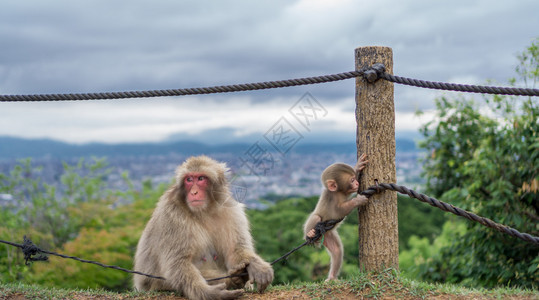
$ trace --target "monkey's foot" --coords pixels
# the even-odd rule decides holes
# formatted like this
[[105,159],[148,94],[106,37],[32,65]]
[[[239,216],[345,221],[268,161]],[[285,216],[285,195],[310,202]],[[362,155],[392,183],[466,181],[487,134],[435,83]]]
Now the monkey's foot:
[[339,279],[336,277],[331,276],[329,277],[324,281],[326,282],[335,281]]

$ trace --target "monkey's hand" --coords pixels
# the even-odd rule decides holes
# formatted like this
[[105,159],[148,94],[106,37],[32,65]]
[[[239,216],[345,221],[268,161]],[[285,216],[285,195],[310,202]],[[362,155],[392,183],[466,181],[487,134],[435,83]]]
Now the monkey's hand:
[[368,202],[368,198],[362,195],[359,195],[354,198],[350,200],[353,201],[354,205],[357,206],[357,207],[366,205]]
[[234,276],[227,279],[226,283],[226,287],[229,288],[242,288],[246,285],[245,284],[249,279],[249,277],[247,273],[247,268],[248,264],[247,262],[243,262],[231,268],[228,274],[229,275],[240,275],[244,273],[246,274],[242,276]]
[[323,235],[322,233],[315,241],[315,238],[317,234],[316,228],[313,228],[305,235],[304,240],[308,241],[310,245],[317,246],[315,247],[320,247],[321,243],[321,240],[320,240]]
[[358,160],[357,165],[356,163],[355,170],[358,175],[364,168],[365,168],[368,163],[367,156],[366,154],[362,154]]
[[239,297],[243,294],[243,290],[227,290],[226,288],[226,284],[224,283],[223,283],[215,285],[209,286],[202,298],[205,299],[235,299]]
[[274,273],[272,268],[270,264],[264,261],[258,257],[254,257],[250,262],[248,266],[247,265],[247,270],[249,274],[249,282],[252,283],[256,282],[257,286],[258,292],[263,292],[272,281],[274,277]]

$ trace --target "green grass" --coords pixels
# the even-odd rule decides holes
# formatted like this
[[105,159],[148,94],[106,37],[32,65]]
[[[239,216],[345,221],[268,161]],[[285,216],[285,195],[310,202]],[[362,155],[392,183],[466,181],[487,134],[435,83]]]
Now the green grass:
[[132,291],[121,292],[123,293],[109,291],[102,289],[72,289],[52,288],[35,285],[31,285],[20,283],[0,283],[0,299],[4,299],[4,297],[14,297],[18,295],[23,296],[27,299],[81,299],[99,297],[107,299],[149,299],[153,297],[161,297],[167,295],[174,295],[174,293],[165,293],[161,292],[143,293]]
[[309,296],[313,299],[337,299],[351,297],[374,299],[392,298],[403,299],[428,299],[434,297],[467,299],[539,299],[539,291],[515,288],[509,288],[501,287],[493,289],[471,289],[452,284],[436,284],[416,281],[399,276],[398,272],[393,269],[388,269],[381,272],[359,273],[351,277],[331,282],[312,282],[275,286],[271,287],[267,292],[276,291],[301,291],[301,293]]
[[[332,299],[355,298],[380,299],[390,298],[403,299],[429,299],[434,297],[442,299],[539,299],[539,291],[514,288],[472,289],[450,284],[433,284],[407,279],[399,276],[398,272],[392,269],[388,269],[380,272],[362,272],[348,278],[330,282],[306,282],[272,286],[263,294],[248,292],[241,299],[273,299],[278,298],[319,299]],[[0,283],[0,299],[8,298],[29,299],[148,299],[174,298],[178,294],[170,293],[142,293],[131,291],[121,293],[102,290],[70,290],[55,288],[48,288],[32,285],[7,283]]]

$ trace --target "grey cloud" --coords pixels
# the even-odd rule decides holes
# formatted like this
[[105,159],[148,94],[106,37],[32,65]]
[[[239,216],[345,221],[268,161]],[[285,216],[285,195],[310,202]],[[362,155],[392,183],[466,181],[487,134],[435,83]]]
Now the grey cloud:
[[[0,94],[13,94],[118,91],[193,87],[273,80],[337,73],[354,70],[354,47],[380,45],[393,48],[395,74],[427,80],[444,81],[459,79],[473,80],[476,84],[491,78],[501,83],[512,76],[517,55],[537,36],[539,2],[532,0],[511,1],[388,1],[335,1],[321,2],[299,1],[141,1],[71,1],[5,0],[0,5]],[[307,91],[329,103],[348,101],[354,97],[354,80],[327,84],[249,93],[246,98],[254,102],[281,103],[295,100]],[[433,108],[433,97],[437,93],[397,86],[395,98],[397,111]],[[229,95],[217,95],[211,99],[228,99]],[[139,105],[152,105],[152,102],[141,101]]]

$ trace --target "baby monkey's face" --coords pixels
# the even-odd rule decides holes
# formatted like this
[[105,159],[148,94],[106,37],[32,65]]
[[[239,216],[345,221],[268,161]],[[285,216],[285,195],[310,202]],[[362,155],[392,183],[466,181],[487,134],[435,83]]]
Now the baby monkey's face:
[[347,186],[346,193],[348,194],[352,193],[357,192],[357,191],[359,187],[359,183],[355,177],[356,176],[350,176],[349,174],[348,184],[348,188]]

